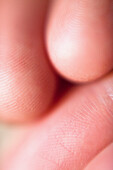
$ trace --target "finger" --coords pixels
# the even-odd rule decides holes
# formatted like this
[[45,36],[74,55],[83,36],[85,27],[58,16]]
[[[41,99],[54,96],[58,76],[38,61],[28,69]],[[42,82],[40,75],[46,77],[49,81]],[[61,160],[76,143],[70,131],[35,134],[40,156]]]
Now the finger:
[[99,154],[88,166],[85,170],[112,170],[113,168],[113,142],[111,145],[107,147],[104,151],[101,151],[103,152]]
[[109,72],[113,67],[113,0],[82,0],[84,1],[78,0],[63,0],[61,1],[59,0],[54,1],[50,11],[50,14],[48,18],[46,38],[49,55],[52,62],[57,71],[63,76],[68,79],[72,81],[81,81],[79,82],[90,81],[96,79]]
[[43,38],[43,33],[45,17],[48,4],[48,1],[44,0],[42,1],[38,0],[30,1],[25,0],[23,1],[3,1],[1,7],[1,16],[0,14],[1,19],[0,40],[0,74],[0,119],[4,121],[20,121],[29,120],[35,117],[43,112],[47,109],[51,102],[53,98],[56,87],[56,77],[52,69],[49,64],[45,50]]
[[23,125],[19,126],[18,124],[18,126],[16,125],[0,124],[0,166],[1,170],[2,170],[2,163],[5,162],[6,158],[10,153],[13,149],[14,148],[18,147],[18,144],[19,146],[21,140],[26,137],[24,136],[27,135],[28,130],[29,132],[29,128],[30,126],[28,125],[24,126],[26,125],[21,126]]
[[38,167],[38,170],[46,169],[47,170],[82,170],[96,155],[113,141],[113,84],[113,74],[101,81],[94,84],[83,86],[77,88],[73,88],[62,100],[56,107],[48,117],[46,117],[44,121],[39,123],[33,127],[32,126],[28,136],[23,139],[23,141],[18,148],[17,147],[11,156],[6,160],[7,164],[3,165],[3,170],[36,170]]

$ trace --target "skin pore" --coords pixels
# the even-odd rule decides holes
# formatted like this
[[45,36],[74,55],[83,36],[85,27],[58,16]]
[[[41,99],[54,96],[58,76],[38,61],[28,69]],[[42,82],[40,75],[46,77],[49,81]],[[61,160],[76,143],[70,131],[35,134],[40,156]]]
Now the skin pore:
[[[0,160],[1,170],[85,170],[92,170],[97,168],[97,170],[103,170],[103,163],[106,158],[106,154],[109,159],[105,165],[109,164],[109,170],[113,169],[110,163],[112,147],[113,139],[113,58],[113,0],[61,0],[29,0],[17,1],[5,0],[1,2],[0,11],[0,64],[0,131],[1,139],[0,151],[1,149]],[[95,157],[102,152],[97,158]]]

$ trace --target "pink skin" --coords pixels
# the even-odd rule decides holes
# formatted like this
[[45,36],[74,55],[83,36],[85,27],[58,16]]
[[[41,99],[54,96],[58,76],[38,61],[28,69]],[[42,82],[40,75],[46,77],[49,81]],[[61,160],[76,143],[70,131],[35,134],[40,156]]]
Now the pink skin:
[[99,154],[88,166],[85,170],[112,170],[113,168],[113,142],[112,144]]
[[[72,169],[82,170],[96,155],[113,141],[113,114],[112,116],[113,110],[113,86],[112,88],[113,80],[113,72],[111,75],[102,80],[92,84],[79,87],[70,88],[70,90],[59,102],[44,119],[40,120],[33,125],[29,127],[26,135],[22,138],[17,146],[13,148],[10,154],[5,159],[3,165],[3,170],[38,170],[46,169],[59,170],[67,170]],[[4,163],[7,161],[7,164]]]
[[[4,148],[0,148],[2,157],[2,170],[83,170],[89,163],[93,159],[104,149],[113,142],[113,71],[105,76],[113,67],[113,20],[113,0],[103,0],[97,1],[91,0],[75,1],[61,0],[53,1],[53,6],[48,10],[49,1],[44,0],[42,1],[39,0],[9,1],[9,3],[5,0],[1,3],[0,18],[1,23],[0,32],[0,85],[0,121],[9,123],[13,122],[13,127],[11,123],[2,140]],[[53,68],[55,68],[60,74],[67,79],[74,82],[88,82],[94,80],[94,82],[89,84],[73,86],[64,80],[60,83],[60,76],[56,74]],[[96,166],[96,163],[92,163],[88,170]],[[46,42],[44,40],[44,29],[45,33]],[[46,51],[46,49],[48,51],[50,62]],[[103,76],[99,81],[95,80]],[[21,125],[16,124],[21,122]],[[51,66],[50,61],[53,66]]]
[[53,8],[50,13],[48,21],[48,24],[46,38],[47,45],[50,58],[53,64],[56,69],[61,75],[69,80],[76,82],[77,81],[83,82],[90,81],[94,80],[109,72],[113,67],[113,9],[113,0],[84,0],[80,1],[72,0],[58,0],[53,3]]
[[53,99],[56,88],[57,80],[56,76],[51,67],[49,63],[47,55],[45,51],[44,43],[43,38],[43,28],[47,5],[46,1],[40,2],[42,1],[36,1],[36,3],[30,3],[32,1],[28,1],[29,3],[24,3],[20,1],[16,1],[8,3],[5,1],[2,6],[1,15],[1,20],[4,22],[1,22],[0,41],[1,44],[0,57],[1,62],[0,67],[0,119],[10,121],[12,122],[30,120],[45,111],[50,105]]

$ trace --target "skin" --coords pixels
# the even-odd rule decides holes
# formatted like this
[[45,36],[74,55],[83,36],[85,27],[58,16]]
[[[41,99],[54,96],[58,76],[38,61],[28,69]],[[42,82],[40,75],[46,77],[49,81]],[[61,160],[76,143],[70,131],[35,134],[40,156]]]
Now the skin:
[[31,1],[16,1],[12,1],[9,3],[5,0],[2,5],[1,16],[1,33],[0,31],[1,36],[0,40],[2,47],[0,53],[1,58],[0,75],[0,115],[1,119],[8,120],[13,122],[18,121],[23,121],[30,120],[43,112],[47,109],[52,101],[56,89],[57,83],[57,78],[48,61],[47,55],[45,50],[43,38],[43,28],[47,5],[47,1],[34,1],[34,3]]
[[[109,145],[113,143],[113,62],[113,0],[87,0],[79,1],[58,0],[51,1],[45,0],[41,1],[39,0],[9,1],[4,0],[1,4],[0,8],[0,46],[1,44],[0,53],[0,115],[2,140],[1,151],[1,166],[2,170],[76,170],[94,170],[92,169],[103,170],[103,163],[109,156],[109,162],[106,161],[106,167],[113,169],[113,165],[110,164],[112,147]],[[101,151],[104,156],[96,157]],[[111,149],[104,149],[109,146]]]
[[112,162],[113,158],[113,144],[112,144],[103,151],[89,164],[85,170],[96,170],[94,169],[99,170],[112,170],[113,166],[113,160]]
[[53,2],[53,8],[50,12],[49,19],[47,26],[47,45],[50,58],[56,69],[61,75],[70,80],[76,82],[74,81],[84,82],[91,81],[98,78],[107,73],[113,68],[113,28],[113,0],[81,0],[83,1],[77,0],[58,0]]

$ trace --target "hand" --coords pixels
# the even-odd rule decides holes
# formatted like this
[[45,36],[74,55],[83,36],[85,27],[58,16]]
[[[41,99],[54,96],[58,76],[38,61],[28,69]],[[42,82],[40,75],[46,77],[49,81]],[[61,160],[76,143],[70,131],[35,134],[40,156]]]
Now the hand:
[[[113,142],[113,54],[113,0],[82,0],[56,0],[52,1],[44,0],[29,0],[19,1],[17,0],[9,2],[4,0],[1,4],[1,13],[0,18],[1,22],[0,39],[1,48],[0,49],[0,58],[1,62],[0,67],[0,120],[6,124],[10,124],[13,141],[10,140],[11,136],[4,139],[2,143],[5,147],[2,153],[2,170],[83,170],[89,163],[93,159],[103,150]],[[8,137],[8,131],[6,130],[6,134]],[[91,169],[95,168],[95,163]]]

